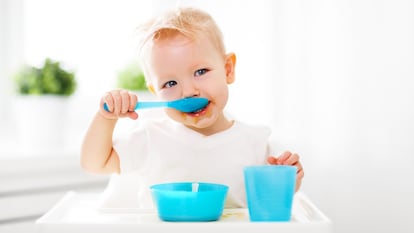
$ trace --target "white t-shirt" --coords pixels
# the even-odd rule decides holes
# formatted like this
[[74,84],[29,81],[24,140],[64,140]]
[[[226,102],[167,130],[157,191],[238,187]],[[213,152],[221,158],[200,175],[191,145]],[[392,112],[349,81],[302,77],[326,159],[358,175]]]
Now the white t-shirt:
[[142,208],[149,208],[153,207],[149,186],[157,183],[174,182],[210,182],[228,185],[229,189],[226,202],[226,208],[247,207],[246,202],[243,173],[243,167],[250,165],[265,164],[270,148],[268,142],[270,134],[270,128],[259,126],[252,126],[236,121],[230,129],[209,136],[205,136],[169,119],[164,119],[159,121],[149,122],[140,122],[140,126],[128,135],[114,140],[114,147],[120,158],[121,175],[132,172],[138,175],[138,183],[133,185],[138,185],[138,205]]

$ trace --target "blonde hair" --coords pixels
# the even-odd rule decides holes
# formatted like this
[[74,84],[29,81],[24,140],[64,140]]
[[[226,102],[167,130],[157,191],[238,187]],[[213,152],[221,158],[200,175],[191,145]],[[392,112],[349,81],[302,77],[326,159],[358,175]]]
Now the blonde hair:
[[225,48],[221,31],[212,17],[207,12],[192,8],[177,8],[177,9],[169,11],[157,17],[152,19],[138,28],[139,43],[138,45],[140,61],[144,71],[146,74],[146,65],[145,58],[147,55],[148,50],[151,44],[158,40],[168,38],[180,33],[190,39],[194,39],[195,40],[202,35],[204,35],[208,37],[221,55],[225,56]]

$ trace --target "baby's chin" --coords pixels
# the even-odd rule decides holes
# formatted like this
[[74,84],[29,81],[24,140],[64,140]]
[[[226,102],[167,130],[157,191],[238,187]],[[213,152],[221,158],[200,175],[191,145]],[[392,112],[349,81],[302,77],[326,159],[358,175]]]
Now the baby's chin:
[[169,117],[173,120],[186,126],[187,127],[192,129],[203,134],[210,131],[215,122],[215,118],[210,115],[209,116],[205,115],[196,116],[192,114],[177,112],[173,112],[175,113],[167,113]]
[[181,115],[181,116],[173,118],[173,120],[174,120],[185,125],[186,126],[193,129],[197,131],[201,131],[204,129],[211,127],[212,123],[213,120],[209,117],[204,116],[202,117],[197,117],[191,116],[184,114]]

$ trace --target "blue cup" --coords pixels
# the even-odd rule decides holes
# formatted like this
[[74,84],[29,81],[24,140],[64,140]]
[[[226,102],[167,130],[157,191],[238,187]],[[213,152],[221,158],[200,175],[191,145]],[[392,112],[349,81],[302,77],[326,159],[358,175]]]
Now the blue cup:
[[295,193],[296,177],[297,168],[295,166],[279,165],[264,165],[262,166],[249,166],[244,168],[245,187],[249,214],[250,221],[290,221],[294,194]]

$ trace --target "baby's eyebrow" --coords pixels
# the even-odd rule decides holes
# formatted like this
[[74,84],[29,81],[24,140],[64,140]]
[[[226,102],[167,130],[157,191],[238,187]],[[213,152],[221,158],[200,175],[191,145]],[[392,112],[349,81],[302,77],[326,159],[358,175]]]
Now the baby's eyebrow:
[[202,69],[210,69],[208,68],[212,66],[207,63],[209,62],[198,62],[196,63],[195,64],[191,66],[191,69],[194,71]]

